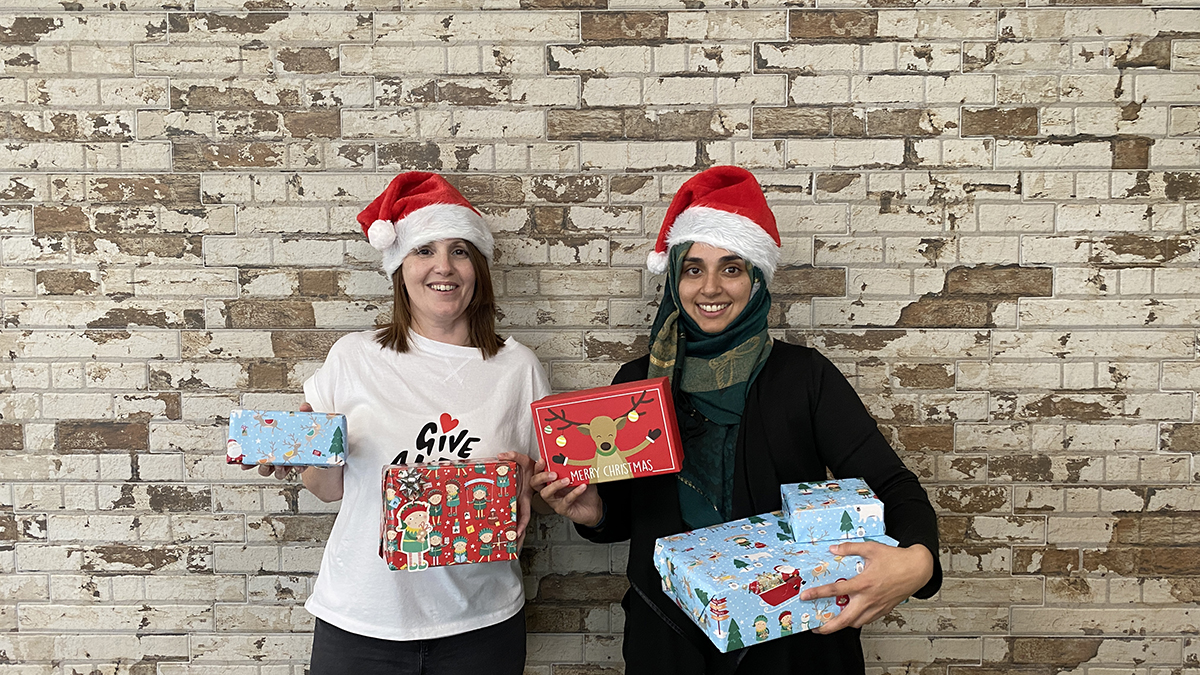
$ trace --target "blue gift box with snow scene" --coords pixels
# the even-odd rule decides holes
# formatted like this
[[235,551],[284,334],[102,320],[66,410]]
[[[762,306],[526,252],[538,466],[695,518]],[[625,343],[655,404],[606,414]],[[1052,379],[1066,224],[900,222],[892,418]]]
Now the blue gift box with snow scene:
[[230,414],[226,461],[230,464],[301,465],[339,466],[344,464],[347,428],[345,416],[341,414],[289,411],[234,410]]
[[821,482],[788,484],[781,486],[783,508],[796,541],[812,543],[819,541],[845,539],[860,537],[875,537],[885,534],[883,505],[864,481],[856,477]]
[[856,576],[864,564],[858,556],[835,556],[829,552],[830,544],[871,540],[895,547],[898,542],[885,536],[860,537],[812,543],[795,541],[783,512],[777,511],[655,540],[654,560],[665,591],[723,653],[818,627],[836,617],[848,600],[845,596],[804,602],[798,597],[805,587],[814,587]]

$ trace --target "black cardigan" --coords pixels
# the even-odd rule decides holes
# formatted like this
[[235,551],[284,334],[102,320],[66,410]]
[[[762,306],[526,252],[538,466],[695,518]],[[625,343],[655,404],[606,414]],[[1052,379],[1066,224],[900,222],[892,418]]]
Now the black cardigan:
[[[921,543],[934,555],[933,577],[914,597],[928,598],[938,591],[941,581],[936,514],[916,476],[899,460],[843,374],[817,350],[776,341],[767,361],[749,389],[736,445],[732,518],[737,519],[781,509],[780,484],[824,481],[827,467],[835,478],[863,477],[884,504],[886,532],[903,546]],[[654,539],[684,531],[674,474],[598,484],[598,490],[607,510],[600,530],[577,526],[581,535],[597,544],[630,540],[627,575],[633,589],[661,620],[711,661],[724,659],[664,592],[652,562]],[[753,662],[770,664],[781,672],[799,672],[801,668],[825,674],[862,672],[863,660],[858,630],[849,628],[827,636],[806,632],[739,651],[758,651]],[[614,379],[614,384],[646,378],[649,356],[624,364]],[[626,662],[636,662],[644,654],[630,653],[629,633],[660,628],[634,625],[626,618]],[[710,668],[710,672],[731,671],[746,654],[735,654],[727,667]],[[626,672],[638,670],[635,663],[629,663]]]

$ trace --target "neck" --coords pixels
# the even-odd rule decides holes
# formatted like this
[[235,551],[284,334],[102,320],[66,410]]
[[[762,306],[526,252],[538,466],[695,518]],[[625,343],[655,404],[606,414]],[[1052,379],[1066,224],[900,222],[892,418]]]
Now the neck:
[[469,326],[465,320],[458,320],[444,324],[436,322],[423,322],[414,317],[411,323],[411,330],[422,337],[437,342],[460,346],[470,346],[470,339]]

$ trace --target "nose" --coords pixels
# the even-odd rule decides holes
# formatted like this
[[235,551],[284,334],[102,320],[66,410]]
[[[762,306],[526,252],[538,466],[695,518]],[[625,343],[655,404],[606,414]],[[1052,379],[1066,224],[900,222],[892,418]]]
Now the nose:
[[721,290],[719,280],[716,274],[705,274],[702,279],[700,291],[703,295],[710,296],[719,294]]
[[611,448],[611,444],[607,442],[601,444],[601,449],[606,451],[610,449]]
[[449,274],[452,269],[449,250],[435,250],[433,258],[434,265],[433,268],[436,272],[444,274]]

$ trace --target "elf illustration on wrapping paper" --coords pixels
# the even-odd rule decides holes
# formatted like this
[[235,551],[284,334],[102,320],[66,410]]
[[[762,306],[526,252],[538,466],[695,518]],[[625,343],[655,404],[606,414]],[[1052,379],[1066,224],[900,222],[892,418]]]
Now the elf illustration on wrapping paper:
[[416,571],[427,569],[429,564],[424,558],[423,554],[432,548],[428,537],[432,529],[429,524],[428,503],[416,501],[408,504],[400,512],[399,516],[405,527],[401,537],[400,552],[407,554],[407,570]]
[[435,525],[437,525],[442,515],[444,498],[441,492],[433,489],[428,496],[429,508],[431,522]]
[[492,528],[484,528],[480,533],[480,560],[484,562],[489,562],[493,548],[493,538],[494,534]]
[[453,556],[453,561],[456,563],[467,563],[467,552],[468,540],[463,536],[456,536],[452,542]]
[[456,518],[458,513],[458,508],[460,504],[460,492],[461,486],[457,481],[449,480],[445,482],[446,498],[446,506],[448,518]]
[[[574,427],[581,433],[590,437],[595,445],[592,457],[585,460],[571,459],[560,453],[551,458],[555,463],[565,466],[575,466],[590,467],[604,476],[617,476],[630,475],[631,471],[628,465],[628,458],[644,450],[661,436],[662,430],[657,428],[648,430],[643,441],[629,450],[621,450],[616,443],[617,433],[626,426],[627,422],[636,422],[639,418],[639,407],[645,404],[653,403],[655,399],[648,399],[646,392],[642,392],[637,400],[630,396],[631,405],[628,411],[614,418],[602,415],[595,416],[587,423],[573,421],[567,418],[565,409],[558,412],[550,410],[551,417],[543,421],[549,424],[562,423],[556,428],[561,431]],[[561,435],[559,445],[566,445]]]
[[428,553],[435,565],[441,565],[441,557],[444,538],[441,532],[437,530],[432,530],[429,535],[429,540],[430,548]]
[[471,486],[472,506],[475,512],[476,519],[484,519],[484,512],[488,504],[488,492],[487,485],[473,481]]

